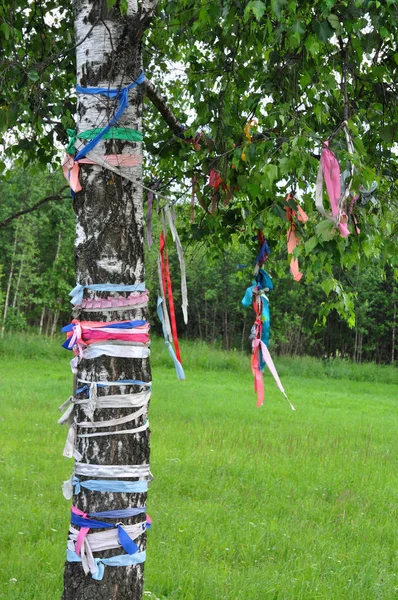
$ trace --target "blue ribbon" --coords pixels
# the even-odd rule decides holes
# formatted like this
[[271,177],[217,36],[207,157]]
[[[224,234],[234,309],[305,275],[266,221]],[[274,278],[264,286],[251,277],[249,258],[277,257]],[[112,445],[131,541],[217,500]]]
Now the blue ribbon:
[[168,347],[169,353],[173,361],[177,374],[178,380],[185,380],[185,376],[183,368],[181,364],[178,360],[176,356],[173,348],[168,338],[168,337],[164,321],[164,317],[162,308],[162,304],[163,300],[158,295],[157,304],[157,313],[160,321],[162,325],[162,327],[165,343]]
[[134,481],[136,482],[117,480],[92,480],[80,481],[75,475],[72,480],[72,484],[74,487],[74,494],[79,494],[82,487],[92,491],[105,492],[140,493],[147,492],[148,488],[148,481]]
[[98,143],[111,127],[119,121],[128,105],[128,91],[145,81],[145,77],[144,72],[141,72],[137,79],[130,84],[130,85],[120,89],[113,89],[96,87],[84,88],[76,85],[76,89],[77,93],[84,94],[103,94],[111,98],[117,98],[119,102],[119,105],[114,115],[106,126],[100,131],[98,135],[87,143],[78,153],[75,158],[75,161],[85,157],[88,152],[94,149]]
[[[112,385],[122,386],[127,385],[137,385],[151,387],[151,383],[140,381],[142,380],[120,380],[116,382],[112,382]],[[80,388],[75,390],[75,394],[78,394],[88,390],[88,393],[90,389],[89,385],[85,385]],[[107,387],[110,385],[98,382],[96,387]]]
[[270,249],[266,241],[267,240],[265,240],[254,262],[254,265],[256,265],[261,259],[264,255],[265,254],[269,255],[270,253]]
[[[109,529],[117,527],[118,531],[118,539],[120,544],[128,555],[135,554],[139,549],[137,545],[123,528],[121,524],[115,524],[84,518],[72,512],[71,515],[71,523],[79,527],[83,527],[91,529]],[[146,521],[142,525],[142,530],[145,531],[146,527]]]
[[74,305],[78,305],[82,303],[83,297],[83,293],[84,289],[89,289],[94,291],[125,292],[145,292],[146,289],[145,282],[131,285],[117,284],[97,284],[85,285],[77,284],[73,290],[68,295],[72,297],[70,302]]
[[100,512],[95,512],[89,513],[89,517],[112,518],[116,518],[120,519],[124,518],[128,518],[139,515],[139,514],[146,513],[146,506],[142,507],[136,507],[124,509],[116,510],[112,510]]
[[[123,555],[118,555],[107,558],[95,558],[94,560],[98,569],[96,573],[92,575],[93,579],[98,580],[102,580],[104,573],[104,566],[112,566],[116,567],[136,565],[145,562],[146,558],[146,551],[138,552],[132,555],[127,554]],[[81,557],[77,555],[77,553],[68,549],[67,552],[67,562],[81,562]]]
[[[132,320],[128,321],[111,324],[107,324],[105,321],[101,327],[93,327],[93,329],[110,328],[127,329],[142,326],[148,323],[144,320]],[[62,328],[60,332],[67,332],[72,331],[76,324],[70,323]]]

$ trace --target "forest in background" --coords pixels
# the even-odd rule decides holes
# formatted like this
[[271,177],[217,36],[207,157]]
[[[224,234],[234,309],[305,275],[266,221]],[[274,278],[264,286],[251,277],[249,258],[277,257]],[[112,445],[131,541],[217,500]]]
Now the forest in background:
[[[338,279],[344,282],[344,294],[352,293],[352,311],[356,321],[342,313],[348,297],[341,300],[342,311],[327,308],[329,281],[312,275],[296,283],[290,275],[286,247],[283,241],[268,239],[272,251],[265,267],[273,278],[274,290],[269,293],[271,316],[271,348],[274,353],[290,355],[308,355],[326,358],[338,356],[360,362],[396,363],[397,355],[396,331],[398,288],[392,269],[381,264],[368,248],[369,259],[367,269],[353,268],[347,275],[336,265]],[[47,202],[39,210],[24,215],[0,228],[0,310],[2,334],[32,330],[46,336],[53,336],[70,320],[71,306],[67,295],[74,285],[73,249],[75,232],[75,219],[70,200],[66,199]],[[256,246],[246,247],[233,240],[224,250],[215,252],[204,242],[195,242],[188,236],[190,208],[187,204],[185,218],[179,210],[179,230],[185,250],[189,304],[189,324],[185,328],[180,310],[179,267],[172,240],[168,241],[179,335],[184,338],[197,339],[229,349],[250,350],[249,334],[253,321],[253,312],[240,304],[245,291],[251,282],[251,270]],[[1,184],[0,224],[10,215],[34,204],[46,196],[56,195],[63,184],[62,174],[38,171],[32,166],[12,173]],[[155,214],[153,226],[153,244],[146,257],[147,271],[146,282],[151,294],[151,322],[154,332],[161,333],[156,314],[158,232],[160,227]],[[249,265],[244,269],[238,269],[238,265]]]

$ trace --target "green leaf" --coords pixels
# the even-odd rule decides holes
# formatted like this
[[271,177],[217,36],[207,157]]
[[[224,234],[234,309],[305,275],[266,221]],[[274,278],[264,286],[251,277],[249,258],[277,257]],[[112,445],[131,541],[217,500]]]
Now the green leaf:
[[268,164],[263,167],[262,171],[266,177],[267,178],[269,187],[272,188],[273,185],[275,181],[278,177],[278,168],[276,165],[272,164]]
[[250,16],[250,12],[252,12],[256,19],[260,21],[265,12],[266,6],[264,2],[260,0],[250,0],[245,9],[244,14],[244,19],[246,23]]
[[319,39],[323,42],[327,42],[332,36],[334,34],[334,30],[331,26],[327,21],[325,21],[321,23],[318,22],[314,24],[314,30]]
[[281,11],[284,4],[285,5],[287,3],[286,0],[271,0],[271,6],[272,10],[278,19],[280,19],[281,15]]
[[0,31],[4,33],[4,38],[5,36],[6,40],[9,40],[10,36],[12,33],[12,29],[6,22],[2,22],[0,26]]
[[391,142],[398,141],[398,125],[394,124],[392,125],[387,125],[380,128],[379,133],[380,131],[380,136],[384,141],[389,143]]
[[313,236],[307,240],[304,245],[305,249],[307,255],[311,254],[315,247],[317,246],[318,242],[316,236]]
[[334,289],[335,285],[335,280],[332,278],[327,278],[329,279],[325,279],[321,282],[321,286],[327,296],[329,296],[330,292]]
[[340,28],[340,22],[338,17],[334,14],[330,14],[327,19],[330,24],[332,27],[332,28],[336,30]]
[[316,232],[320,237],[323,241],[328,241],[334,238],[335,232],[336,231],[333,222],[327,219],[323,220],[318,223],[315,229]]
[[304,34],[305,32],[305,28],[302,21],[301,20],[297,20],[292,26],[291,30],[292,28],[293,33],[297,34],[300,36]]
[[36,71],[32,70],[28,72],[28,77],[31,81],[35,82],[39,80],[40,78],[39,74]]

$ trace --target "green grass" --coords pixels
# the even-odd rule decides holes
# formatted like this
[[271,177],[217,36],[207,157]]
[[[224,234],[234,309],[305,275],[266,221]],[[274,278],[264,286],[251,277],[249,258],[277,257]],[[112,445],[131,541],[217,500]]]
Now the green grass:
[[[266,380],[266,403],[256,410],[248,357],[237,352],[228,354],[193,343],[181,344],[188,380],[178,383],[162,343],[155,340],[153,353],[154,389],[150,413],[153,481],[151,485],[148,506],[154,525],[149,535],[146,569],[146,598],[165,600],[373,600],[398,598],[398,542],[395,528],[398,509],[397,430],[398,379],[394,368],[287,358],[275,360],[287,392],[297,410],[294,414],[267,375]],[[15,336],[0,344],[0,502],[3,517],[0,550],[0,598],[15,600],[54,600],[60,598],[69,509],[59,487],[71,472],[71,462],[61,456],[66,430],[56,425],[58,405],[71,393],[71,377],[67,353],[34,337],[26,337],[24,347]]]

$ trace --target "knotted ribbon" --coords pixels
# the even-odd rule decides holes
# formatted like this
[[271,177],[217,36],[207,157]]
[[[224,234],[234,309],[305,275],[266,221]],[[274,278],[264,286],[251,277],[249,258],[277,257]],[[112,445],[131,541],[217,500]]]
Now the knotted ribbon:
[[62,332],[66,333],[68,339],[64,342],[63,347],[69,350],[74,350],[82,359],[83,349],[92,344],[99,343],[110,340],[120,340],[126,342],[132,342],[145,344],[149,342],[149,325],[145,320],[103,322],[89,321],[81,321],[74,319],[72,323],[62,328]]
[[[120,523],[116,524],[90,519],[88,514],[73,506],[71,508],[71,523],[81,528],[78,534],[75,548],[76,552],[80,557],[81,553],[81,546],[90,529],[111,529],[117,526],[118,534],[118,541],[127,554],[133,555],[140,550],[138,546],[128,534]],[[146,527],[145,521],[142,525],[142,530],[145,531]]]
[[[79,179],[80,164],[98,165],[97,161],[93,160],[89,158],[75,159],[70,154],[66,154],[63,163],[63,170],[64,176],[69,183],[73,192],[80,192],[82,189]],[[121,168],[127,168],[136,166],[142,164],[142,155],[132,154],[116,154],[112,155],[108,155],[101,157],[113,166]]]
[[148,491],[148,480],[130,482],[132,481],[114,480],[100,480],[100,479],[80,481],[79,477],[71,476],[68,480],[64,481],[62,488],[63,495],[65,499],[70,500],[74,494],[76,495],[80,493],[82,488],[84,488],[92,491],[103,492],[128,493],[143,493]]

